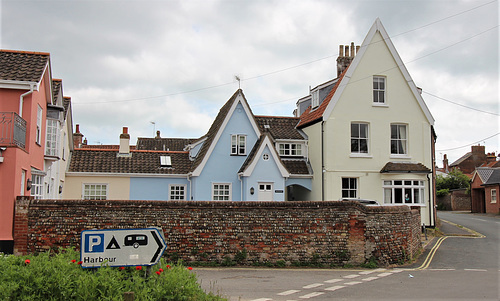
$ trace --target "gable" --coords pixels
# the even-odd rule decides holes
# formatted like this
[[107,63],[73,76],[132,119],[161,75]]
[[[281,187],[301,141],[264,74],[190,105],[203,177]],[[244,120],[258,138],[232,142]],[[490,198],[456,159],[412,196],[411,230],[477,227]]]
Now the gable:
[[267,162],[274,162],[280,173],[282,177],[289,177],[290,175],[286,168],[282,163],[279,156],[276,151],[268,135],[263,135],[257,142],[240,170],[241,175],[246,177],[251,176],[259,163],[262,159],[264,154],[265,153],[269,155]]
[[[212,154],[227,126],[231,122],[232,131],[236,131],[231,134],[244,134],[237,132],[239,121],[246,119],[249,123],[250,130],[254,133],[256,137],[260,137],[260,131],[252,112],[241,89],[238,89],[220,110],[219,113],[213,123],[206,136],[207,138],[203,144],[196,159],[194,160],[192,175],[195,176],[199,176],[207,162]],[[249,145],[247,141],[247,147]],[[229,154],[229,147],[228,149],[227,148]]]
[[[388,105],[395,104],[402,99],[412,99],[417,110],[421,112],[425,119],[430,125],[434,125],[434,120],[410,75],[391,41],[380,20],[377,19],[368,33],[359,50],[351,64],[346,70],[345,76],[341,80],[337,90],[332,97],[323,115],[323,119],[329,119],[334,109],[347,90],[352,90],[349,92],[358,92],[363,91],[368,94],[361,96],[360,94],[352,93],[348,96],[349,100],[359,100],[359,98],[368,98],[371,102],[372,84],[372,79],[373,75],[387,76],[387,92],[392,91],[393,95],[388,95]],[[404,107],[414,105],[409,102],[405,102]]]

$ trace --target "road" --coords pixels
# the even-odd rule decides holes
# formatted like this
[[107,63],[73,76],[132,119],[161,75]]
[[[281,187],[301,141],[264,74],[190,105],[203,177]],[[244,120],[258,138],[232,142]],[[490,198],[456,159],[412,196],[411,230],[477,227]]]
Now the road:
[[331,300],[446,300],[450,299],[473,300],[500,300],[499,284],[500,266],[499,238],[500,218],[482,215],[444,212],[439,212],[439,218],[476,231],[476,237],[471,237],[471,233],[450,224],[443,224],[443,229],[456,229],[457,233],[452,232],[440,239],[435,238],[426,248],[425,252],[414,265],[399,268],[370,270],[356,269],[277,269],[227,268],[195,269],[203,289],[225,296],[230,300],[270,301],[275,300],[312,300],[316,301]]

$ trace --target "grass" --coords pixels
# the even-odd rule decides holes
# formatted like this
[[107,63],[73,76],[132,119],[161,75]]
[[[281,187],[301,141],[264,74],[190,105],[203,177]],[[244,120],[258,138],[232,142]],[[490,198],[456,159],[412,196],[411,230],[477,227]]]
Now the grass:
[[0,255],[0,300],[123,300],[124,293],[133,291],[135,300],[226,300],[219,296],[204,292],[198,283],[195,274],[188,268],[180,264],[168,264],[162,260],[159,264],[152,267],[148,276],[146,267],[103,267],[96,269],[83,269],[78,263],[79,253],[71,249],[66,249],[56,253],[44,253],[26,256]]

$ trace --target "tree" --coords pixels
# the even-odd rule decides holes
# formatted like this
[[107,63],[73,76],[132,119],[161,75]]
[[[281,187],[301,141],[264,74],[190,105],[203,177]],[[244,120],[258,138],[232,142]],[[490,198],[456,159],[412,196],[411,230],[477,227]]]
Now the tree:
[[[457,169],[453,169],[447,176],[443,176],[439,175],[436,178],[436,189],[438,194],[446,194],[449,190],[465,188],[469,191],[470,187],[470,180],[467,176]],[[447,190],[446,193],[442,190]]]

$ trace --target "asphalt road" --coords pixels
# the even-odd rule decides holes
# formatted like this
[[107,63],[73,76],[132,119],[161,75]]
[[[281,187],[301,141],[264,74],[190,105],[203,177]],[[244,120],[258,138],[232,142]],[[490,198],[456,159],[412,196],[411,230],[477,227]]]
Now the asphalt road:
[[[488,216],[458,213],[440,212],[439,218],[463,226],[459,227],[443,222],[442,228],[448,234],[442,238],[436,238],[426,247],[426,251],[414,265],[390,269],[365,270],[361,269],[350,270],[340,269],[290,269],[212,268],[194,269],[203,288],[224,296],[231,300],[269,301],[274,300],[312,300],[316,301],[331,300],[449,300],[453,299],[468,300],[500,300],[499,284],[500,264],[499,242],[500,218]],[[470,232],[462,227],[476,231]]]

